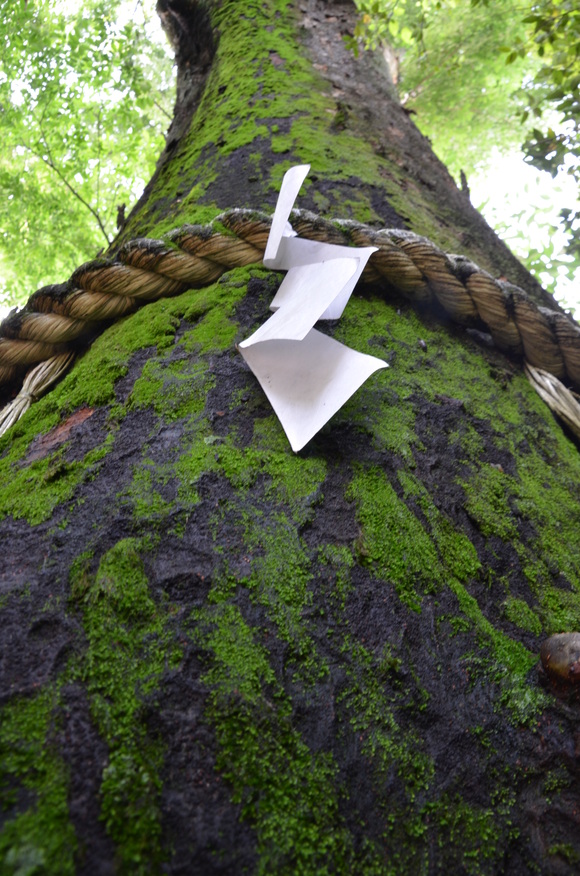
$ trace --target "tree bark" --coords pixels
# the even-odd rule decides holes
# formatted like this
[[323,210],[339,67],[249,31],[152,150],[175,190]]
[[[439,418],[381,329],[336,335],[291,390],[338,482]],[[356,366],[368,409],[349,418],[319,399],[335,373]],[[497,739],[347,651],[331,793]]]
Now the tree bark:
[[[263,321],[282,276],[258,266],[230,271],[211,286],[149,305],[104,332],[53,393],[37,403],[0,443],[1,603],[0,745],[4,825],[0,846],[7,873],[395,874],[572,872],[580,854],[577,700],[565,688],[555,691],[541,682],[536,663],[543,638],[580,626],[579,461],[577,448],[529,386],[517,360],[508,358],[476,332],[468,333],[379,289],[357,289],[340,321],[328,330],[336,339],[389,361],[299,454],[293,454],[265,396],[234,347]],[[159,8],[179,60],[177,112],[155,174],[111,249],[136,236],[158,236],[179,224],[208,222],[229,206],[272,211],[284,170],[296,162],[313,164],[299,206],[327,216],[414,231],[525,288],[537,302],[556,307],[474,210],[398,102],[381,58],[348,54],[341,37],[354,27],[351,3],[160,0]]]

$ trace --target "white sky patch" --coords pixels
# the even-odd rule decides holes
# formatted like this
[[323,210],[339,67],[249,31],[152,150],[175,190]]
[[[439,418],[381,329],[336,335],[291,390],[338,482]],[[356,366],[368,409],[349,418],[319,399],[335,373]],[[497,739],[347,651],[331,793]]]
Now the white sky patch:
[[[544,250],[547,242],[547,234],[552,245],[554,257],[559,254],[566,260],[563,250],[567,237],[560,229],[548,229],[547,226],[557,226],[561,209],[579,206],[578,195],[574,181],[564,171],[554,179],[546,172],[539,171],[524,162],[522,152],[503,155],[497,150],[488,170],[470,178],[469,183],[472,203],[481,211],[488,222],[498,232],[515,254],[521,258],[526,256],[530,249]],[[555,285],[555,295],[563,306],[580,309],[580,284],[560,275]],[[539,279],[545,286],[551,282],[551,277],[540,275]]]
[[0,323],[16,305],[12,304],[6,304],[5,301],[6,299],[3,293],[2,289],[0,289]]
[[12,94],[11,95],[11,101],[14,106],[22,106],[25,101],[24,93],[25,83],[23,80],[14,80],[10,85]]

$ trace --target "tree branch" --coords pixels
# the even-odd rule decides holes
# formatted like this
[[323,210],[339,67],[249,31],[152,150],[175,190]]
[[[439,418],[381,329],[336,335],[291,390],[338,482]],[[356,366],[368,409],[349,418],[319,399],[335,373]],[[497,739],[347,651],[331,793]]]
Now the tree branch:
[[44,145],[48,154],[48,157],[27,144],[23,144],[25,148],[45,163],[49,167],[53,170],[72,194],[94,217],[108,245],[112,242],[98,213],[82,196],[67,179],[62,172],[54,162],[47,142],[41,127],[41,129]]
[[171,120],[172,120],[173,116],[169,113],[154,99],[153,100],[154,105],[165,115],[165,116]]

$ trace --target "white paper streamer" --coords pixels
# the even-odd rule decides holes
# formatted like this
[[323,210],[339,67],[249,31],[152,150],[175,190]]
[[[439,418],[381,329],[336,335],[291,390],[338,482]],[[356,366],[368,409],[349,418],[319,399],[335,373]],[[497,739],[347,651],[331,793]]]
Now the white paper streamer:
[[338,289],[356,273],[358,266],[358,259],[349,258],[301,266],[291,269],[286,276],[270,306],[276,312],[252,336],[238,345],[242,349],[265,340],[303,340],[315,323],[322,318],[335,300]]
[[252,335],[237,347],[260,383],[281,423],[294,451],[300,450],[325,424],[373,372],[389,366],[378,358],[357,352],[312,328],[319,319],[339,319],[368,260],[375,247],[353,248],[299,239],[288,221],[295,199],[311,166],[304,165],[291,168],[284,176],[264,256],[266,267],[288,270],[287,274],[270,306],[275,314]]
[[[300,267],[311,266],[318,262],[324,262],[329,264],[333,261],[339,259],[347,259],[358,262],[355,272],[350,279],[344,278],[340,293],[336,296],[327,310],[319,318],[331,320],[339,319],[371,254],[376,251],[377,247],[357,248],[346,247],[296,238],[282,237],[279,249],[280,257],[275,260],[279,263],[279,269],[289,269],[289,276],[294,276],[294,272]],[[276,310],[281,304],[280,296],[282,291],[281,286],[269,307]]]
[[280,243],[283,236],[296,236],[288,221],[293,206],[300,189],[310,169],[310,165],[303,165],[290,168],[285,174],[283,179],[274,214],[263,260],[266,267],[275,269],[279,267],[276,262]]

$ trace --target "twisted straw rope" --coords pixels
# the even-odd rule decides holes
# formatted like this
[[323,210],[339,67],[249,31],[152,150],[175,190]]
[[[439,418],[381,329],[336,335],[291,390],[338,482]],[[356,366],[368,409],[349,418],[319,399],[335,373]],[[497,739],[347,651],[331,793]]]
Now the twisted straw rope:
[[[136,239],[124,244],[115,259],[94,260],[78,268],[65,285],[44,287],[33,294],[23,309],[9,315],[0,325],[0,385],[22,380],[27,367],[34,365],[18,397],[0,412],[0,434],[7,430],[31,403],[69,368],[77,351],[107,322],[135,311],[141,304],[209,284],[227,270],[262,261],[272,218],[254,211],[235,209],[218,216],[210,226],[182,226],[160,240]],[[580,389],[580,327],[568,316],[536,305],[521,288],[493,278],[463,256],[446,255],[427,239],[408,231],[388,229],[378,231],[351,221],[332,223],[306,211],[293,210],[292,225],[301,237],[342,245],[377,246],[362,276],[363,282],[386,282],[388,289],[418,304],[439,306],[455,323],[488,331],[499,349],[525,359],[529,367],[528,376],[552,409],[561,414],[546,388],[546,378],[534,378],[534,368],[548,373],[557,396],[561,378]],[[568,392],[566,423],[580,439],[580,406]]]

